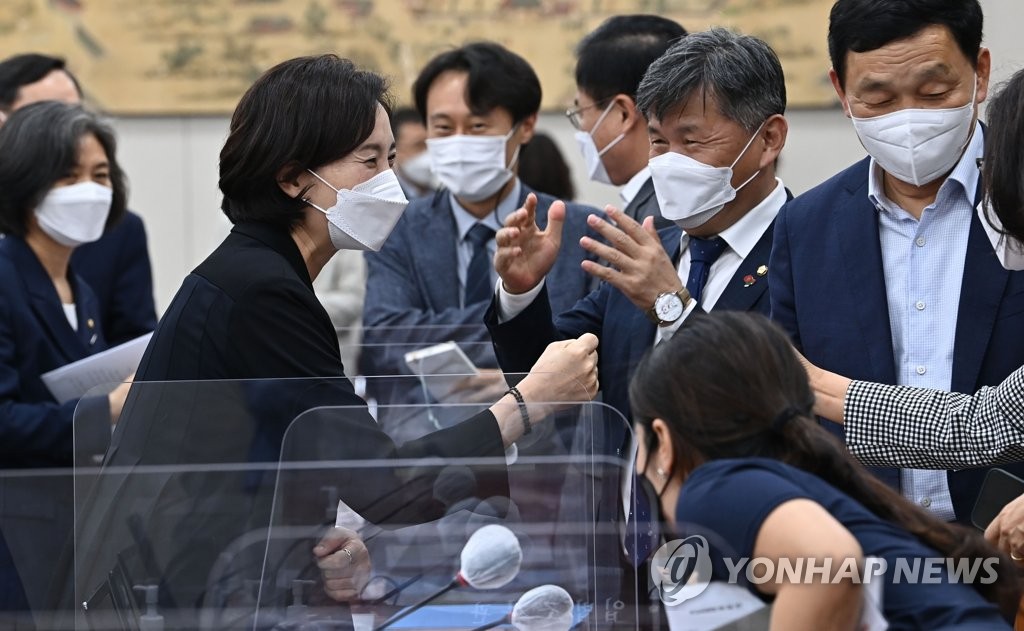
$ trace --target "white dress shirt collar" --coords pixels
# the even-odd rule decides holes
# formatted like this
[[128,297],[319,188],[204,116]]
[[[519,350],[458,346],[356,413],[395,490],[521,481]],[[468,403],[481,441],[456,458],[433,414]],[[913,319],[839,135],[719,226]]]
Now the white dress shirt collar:
[[[776,177],[776,186],[771,193],[732,225],[721,232],[718,236],[725,240],[728,246],[743,259],[749,255],[787,200],[787,195],[784,183]],[[685,249],[687,236],[684,232],[682,244]]]
[[619,195],[627,206],[634,200],[639,191],[651,176],[650,168],[646,166],[635,174],[620,190]]
[[502,228],[507,217],[518,209],[522,186],[521,181],[516,177],[512,188],[508,194],[499,201],[494,211],[479,219],[460,205],[453,194],[449,193],[452,211],[457,227],[457,235],[459,243],[463,241],[471,228],[477,223],[481,223],[497,231]]

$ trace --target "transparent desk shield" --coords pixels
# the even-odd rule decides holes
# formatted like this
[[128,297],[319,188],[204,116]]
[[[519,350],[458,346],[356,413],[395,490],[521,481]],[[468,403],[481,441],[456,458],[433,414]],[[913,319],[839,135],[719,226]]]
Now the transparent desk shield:
[[[101,465],[92,454],[79,454],[74,473],[74,540],[49,596],[55,627],[83,629],[154,629],[157,620],[167,629],[373,629],[446,586],[451,589],[387,628],[471,629],[502,620],[524,592],[545,584],[559,585],[573,598],[572,620],[574,628],[636,628],[637,576],[623,555],[623,482],[629,469],[630,427],[620,415],[600,403],[562,405],[507,451],[484,404],[419,405],[409,418],[459,412],[467,420],[407,441],[392,439],[360,403],[347,379],[135,383]],[[507,582],[481,589],[451,583],[466,580],[463,553],[472,535],[487,525],[507,528],[522,551],[521,568]],[[332,599],[325,573],[353,552],[369,559],[357,593]],[[314,546],[348,532],[347,549],[336,549],[319,562]],[[76,434],[95,430],[84,406],[76,422]],[[486,555],[468,560],[479,568],[490,564]]]

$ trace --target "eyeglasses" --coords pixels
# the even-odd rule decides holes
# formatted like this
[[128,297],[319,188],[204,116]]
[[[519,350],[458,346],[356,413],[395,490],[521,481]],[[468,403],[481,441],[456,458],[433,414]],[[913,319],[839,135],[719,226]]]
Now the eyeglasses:
[[589,109],[603,106],[612,99],[606,98],[591,104],[574,108],[570,108],[565,111],[565,115],[574,128],[581,131],[581,113]]

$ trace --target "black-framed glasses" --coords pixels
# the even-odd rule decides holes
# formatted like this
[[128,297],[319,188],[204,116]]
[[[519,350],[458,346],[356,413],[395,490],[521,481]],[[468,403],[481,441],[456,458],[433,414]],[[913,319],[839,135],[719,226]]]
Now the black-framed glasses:
[[613,97],[609,97],[592,103],[593,104],[566,109],[565,115],[574,128],[581,131],[581,113],[589,109],[605,106]]

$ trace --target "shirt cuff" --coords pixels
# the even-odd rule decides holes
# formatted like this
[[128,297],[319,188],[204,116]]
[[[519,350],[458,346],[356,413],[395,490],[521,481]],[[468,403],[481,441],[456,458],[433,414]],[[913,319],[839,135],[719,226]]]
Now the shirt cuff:
[[697,307],[697,301],[691,298],[688,303],[684,311],[683,315],[670,325],[665,327],[657,327],[655,345],[656,345],[671,338],[675,334],[685,321]]
[[540,293],[544,286],[544,278],[533,289],[521,294],[513,294],[504,289],[501,279],[499,279],[496,286],[497,298],[497,310],[499,323],[503,323],[513,319],[525,310],[536,298]]

